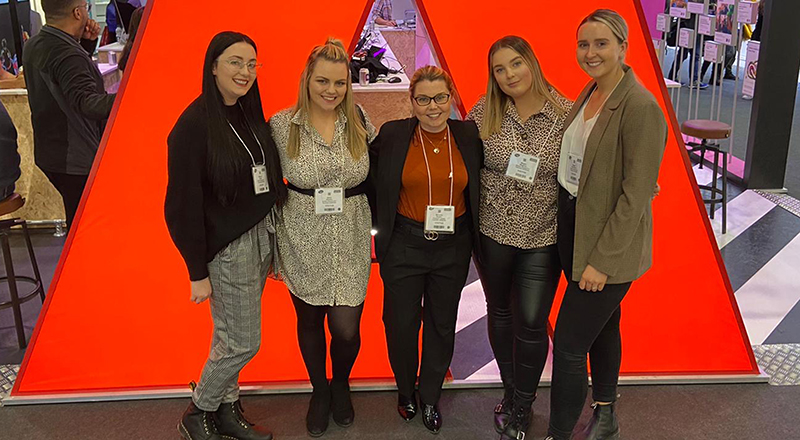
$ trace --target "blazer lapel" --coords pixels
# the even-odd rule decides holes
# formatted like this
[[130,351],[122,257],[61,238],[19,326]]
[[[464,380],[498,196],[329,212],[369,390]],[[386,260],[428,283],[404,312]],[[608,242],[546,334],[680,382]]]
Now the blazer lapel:
[[396,206],[399,199],[399,195],[402,184],[402,176],[411,140],[418,122],[417,118],[409,118],[404,126],[401,132],[397,133],[394,141],[389,163],[384,168],[390,177],[390,183],[391,185],[389,194],[393,195],[392,206]]
[[[586,182],[587,177],[599,147],[602,138],[614,113],[619,107],[625,97],[636,81],[634,74],[626,64],[623,68],[625,73],[620,83],[604,105],[588,139],[586,144],[581,172],[580,178],[579,182]],[[578,197],[582,193],[583,185],[579,185],[579,192]],[[592,87],[586,87],[591,90]],[[594,85],[593,81],[590,86]],[[588,99],[587,95],[584,99]]]
[[472,159],[474,148],[467,148],[468,141],[465,137],[465,135],[461,130],[461,125],[452,120],[448,120],[448,125],[450,128],[454,141],[462,156],[467,172],[468,176],[477,175],[475,170],[473,168],[473,161]]

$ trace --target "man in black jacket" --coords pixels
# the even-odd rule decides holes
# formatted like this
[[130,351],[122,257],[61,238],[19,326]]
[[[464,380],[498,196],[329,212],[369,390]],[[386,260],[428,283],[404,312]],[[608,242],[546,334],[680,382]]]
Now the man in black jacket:
[[4,200],[14,192],[15,187],[15,183],[21,174],[20,169],[20,157],[17,150],[17,131],[5,107],[0,102],[0,200]]
[[84,0],[42,0],[42,5],[48,24],[26,43],[23,59],[34,133],[35,161],[62,196],[67,217],[67,225],[71,225],[96,154],[115,96],[106,93],[102,76],[90,56],[96,46],[100,28],[98,24],[89,18],[89,4]]

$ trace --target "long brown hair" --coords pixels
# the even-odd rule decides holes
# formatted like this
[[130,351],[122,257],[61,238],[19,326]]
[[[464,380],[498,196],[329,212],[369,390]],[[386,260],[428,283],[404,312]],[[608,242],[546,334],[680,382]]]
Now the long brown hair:
[[563,96],[558,90],[547,81],[541,69],[537,58],[528,42],[521,37],[510,35],[497,40],[491,47],[488,54],[488,78],[483,120],[480,133],[481,137],[485,139],[500,131],[503,116],[511,102],[511,98],[503,92],[494,77],[492,61],[493,55],[502,48],[508,48],[519,54],[532,73],[531,92],[539,98],[551,103],[557,112],[563,114],[565,110],[562,106],[551,94],[550,88]]
[[[347,137],[347,147],[354,160],[359,160],[367,151],[366,139],[367,131],[361,118],[357,113],[353,97],[351,76],[349,66],[349,57],[341,41],[329,37],[324,45],[316,46],[312,51],[307,60],[306,65],[301,75],[297,101],[293,109],[292,115],[302,110],[308,116],[311,106],[308,87],[314,67],[319,59],[335,63],[343,63],[347,71],[347,89],[343,100],[337,107],[342,109],[347,121],[345,132]],[[300,153],[300,128],[295,124],[291,124],[287,149],[288,156],[295,159]]]

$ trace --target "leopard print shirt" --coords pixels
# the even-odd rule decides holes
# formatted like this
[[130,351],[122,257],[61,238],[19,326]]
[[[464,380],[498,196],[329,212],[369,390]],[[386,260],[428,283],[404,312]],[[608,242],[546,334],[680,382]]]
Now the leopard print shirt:
[[[484,167],[481,172],[480,219],[480,232],[499,243],[523,249],[531,249],[545,247],[556,243],[557,225],[557,203],[558,187],[557,176],[564,121],[573,103],[551,88],[552,97],[562,106],[564,113],[559,113],[548,100],[541,111],[522,121],[513,102],[509,105],[503,118],[499,132],[484,140]],[[532,184],[519,181],[505,175],[511,155],[515,150],[540,158],[539,166]],[[475,121],[480,129],[483,121],[485,97],[481,97],[466,117]]]

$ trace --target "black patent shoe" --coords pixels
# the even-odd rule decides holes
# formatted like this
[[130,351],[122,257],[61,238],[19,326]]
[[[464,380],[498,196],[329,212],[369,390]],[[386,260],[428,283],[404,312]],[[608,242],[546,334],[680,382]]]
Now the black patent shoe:
[[184,413],[178,426],[181,437],[185,440],[223,440],[223,438],[218,434],[212,413],[201,410],[195,406],[192,401]]
[[619,425],[615,413],[614,404],[602,405],[595,403],[592,405],[594,412],[592,417],[587,425],[578,433],[573,436],[573,440],[619,440],[620,436]]
[[331,408],[334,422],[341,427],[348,427],[352,425],[354,421],[354,410],[351,399],[349,383],[345,382],[332,381],[330,385],[331,395]]
[[511,395],[505,395],[501,402],[497,404],[494,410],[494,425],[495,429],[498,434],[502,433],[504,431],[510,417],[513,404]]
[[418,408],[415,393],[412,394],[410,398],[402,395],[403,394],[398,394],[398,412],[403,419],[407,421],[411,420],[416,416]]
[[514,405],[511,416],[500,438],[502,440],[524,440],[531,423],[532,415],[531,407],[527,405]]
[[328,427],[331,408],[331,395],[329,387],[322,390],[315,389],[310,400],[306,421],[308,434],[312,437],[319,437],[324,434]]
[[425,404],[423,407],[423,422],[426,428],[434,434],[438,434],[441,428],[442,424],[442,418],[437,405],[429,405]]

